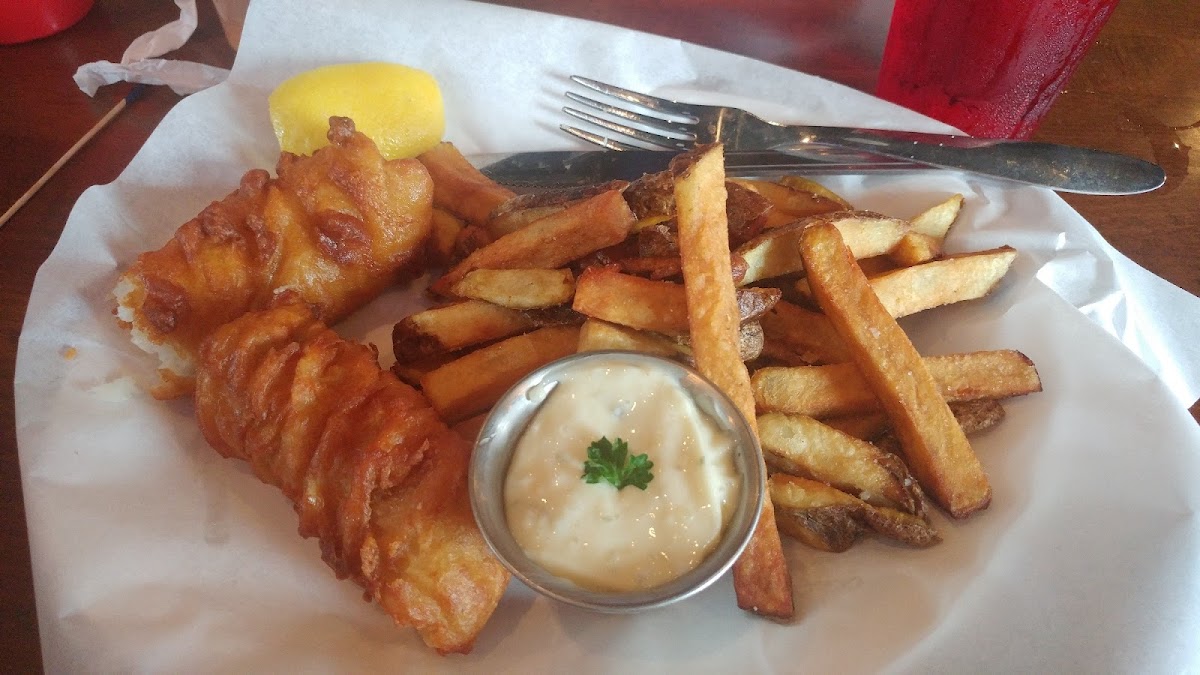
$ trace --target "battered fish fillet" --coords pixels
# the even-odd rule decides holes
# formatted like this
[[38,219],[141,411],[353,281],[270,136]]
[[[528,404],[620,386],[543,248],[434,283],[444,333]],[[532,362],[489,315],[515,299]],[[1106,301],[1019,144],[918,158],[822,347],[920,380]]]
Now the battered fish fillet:
[[197,363],[195,398],[197,420],[206,439],[221,455],[248,460],[258,478],[279,488],[295,504],[301,535],[319,537],[323,557],[340,578],[350,577],[366,589],[365,597],[376,601],[400,624],[414,627],[426,644],[442,653],[466,653],[499,602],[510,575],[492,555],[477,528],[470,507],[466,482],[470,445],[443,424],[421,394],[378,367],[373,348],[343,340],[317,320],[308,307],[287,298],[279,306],[247,314],[222,327],[203,343]]
[[158,251],[143,253],[121,277],[115,290],[118,319],[130,328],[136,345],[159,356],[161,384],[153,392],[159,398],[179,397],[191,392],[195,353],[201,341],[217,327],[249,310],[265,308],[278,290],[289,289],[298,292],[327,324],[335,322],[378,295],[419,252],[431,226],[433,184],[423,165],[415,160],[385,160],[370,139],[356,131],[351,119],[332,117],[328,137],[332,144],[307,157],[281,153],[274,179],[264,169],[251,170],[243,176],[239,188],[180,227],[170,241]]

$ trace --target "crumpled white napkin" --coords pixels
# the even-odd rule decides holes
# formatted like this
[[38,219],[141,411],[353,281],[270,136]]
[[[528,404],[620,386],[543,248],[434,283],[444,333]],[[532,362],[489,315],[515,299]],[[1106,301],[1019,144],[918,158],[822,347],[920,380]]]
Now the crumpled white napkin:
[[101,86],[121,81],[168,86],[176,93],[182,95],[194,93],[224,81],[229,75],[229,70],[195,62],[157,58],[184,45],[196,29],[198,21],[195,0],[174,0],[180,10],[180,18],[135,39],[125,51],[119,64],[108,61],[99,61],[83,65],[75,72],[74,79],[82,91],[92,97]]

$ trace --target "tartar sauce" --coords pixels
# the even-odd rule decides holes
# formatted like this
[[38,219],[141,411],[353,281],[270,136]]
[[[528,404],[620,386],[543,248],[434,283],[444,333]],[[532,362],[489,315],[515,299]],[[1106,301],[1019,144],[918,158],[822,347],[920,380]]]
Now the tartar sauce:
[[[516,446],[503,488],[508,525],[516,541],[531,559],[549,572],[592,590],[623,592],[653,588],[675,579],[700,564],[717,543],[735,508],[741,485],[733,457],[733,439],[702,412],[673,376],[639,365],[604,359],[564,377],[532,419]],[[588,446],[602,437],[627,441],[629,455],[648,454],[654,476],[645,490],[630,485],[619,490],[606,480],[589,485],[582,477]]]

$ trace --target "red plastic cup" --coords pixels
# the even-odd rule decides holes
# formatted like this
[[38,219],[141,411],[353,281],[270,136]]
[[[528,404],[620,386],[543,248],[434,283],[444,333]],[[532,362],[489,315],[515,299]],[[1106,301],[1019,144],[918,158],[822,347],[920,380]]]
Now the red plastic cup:
[[877,90],[878,96],[948,123],[973,136],[1001,138],[1029,138],[1115,8],[1118,0],[896,0],[885,48]]
[[55,34],[73,25],[85,16],[93,5],[94,0],[0,0],[0,44],[15,44],[25,42]]

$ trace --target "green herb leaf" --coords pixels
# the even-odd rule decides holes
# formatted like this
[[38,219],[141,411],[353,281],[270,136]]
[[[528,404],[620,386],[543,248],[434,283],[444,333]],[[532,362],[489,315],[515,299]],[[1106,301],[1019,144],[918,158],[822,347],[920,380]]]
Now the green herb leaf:
[[604,436],[590,445],[587,450],[587,459],[584,463],[584,471],[581,477],[588,483],[597,483],[603,480],[609,482],[619,490],[630,484],[644,491],[653,477],[651,470],[654,466],[646,454],[629,456],[627,443],[620,438],[611,442]]

